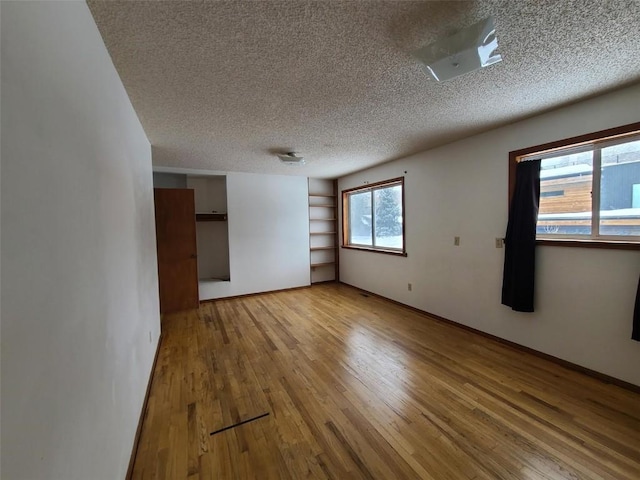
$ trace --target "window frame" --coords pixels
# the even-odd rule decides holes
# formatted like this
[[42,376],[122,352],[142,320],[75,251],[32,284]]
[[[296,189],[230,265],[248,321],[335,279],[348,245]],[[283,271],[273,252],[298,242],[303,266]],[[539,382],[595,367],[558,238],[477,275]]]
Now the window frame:
[[[342,237],[341,248],[365,251],[407,257],[406,246],[406,222],[405,199],[405,189],[404,176],[373,183],[369,183],[364,185],[344,190],[341,191],[342,207]],[[372,244],[375,237],[375,226],[374,211],[375,205],[373,192],[380,189],[401,185],[402,230],[402,249],[394,249],[387,247],[382,247],[353,244],[349,243],[350,226],[349,223],[349,196],[357,193],[372,192]]]
[[[563,150],[585,148],[607,144],[615,143],[617,139],[620,141],[627,137],[640,134],[640,121],[630,124],[586,134],[509,152],[509,164],[508,205],[510,209],[515,187],[516,167],[518,162],[524,157],[532,158],[537,155],[549,157],[552,153],[559,153]],[[640,239],[633,237],[631,241],[625,237],[615,238],[608,236],[589,237],[581,239],[572,236],[562,237],[558,236],[554,238],[536,238],[536,245],[595,248],[640,250]],[[594,161],[593,189],[600,187],[601,164]],[[593,221],[599,221],[599,205],[592,204],[592,212],[598,207],[598,211],[592,216],[597,216]],[[598,171],[597,180],[594,172]]]

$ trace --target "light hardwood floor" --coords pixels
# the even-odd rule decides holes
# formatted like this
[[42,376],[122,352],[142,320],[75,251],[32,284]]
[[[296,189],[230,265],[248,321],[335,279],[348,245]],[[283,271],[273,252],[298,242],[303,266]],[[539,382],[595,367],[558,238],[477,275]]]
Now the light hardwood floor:
[[[640,394],[610,385],[491,340],[342,285],[326,284],[310,288],[206,303],[196,311],[165,316],[164,331],[133,472],[133,478],[202,479],[293,479],[312,478],[353,479],[640,479]],[[265,413],[270,415],[211,436],[210,432]]]

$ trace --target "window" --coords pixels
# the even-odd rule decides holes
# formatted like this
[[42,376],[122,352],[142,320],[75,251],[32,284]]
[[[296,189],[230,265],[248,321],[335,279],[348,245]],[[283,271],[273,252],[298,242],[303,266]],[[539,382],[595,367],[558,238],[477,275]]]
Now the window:
[[622,127],[510,153],[510,195],[515,183],[513,172],[516,162],[541,158],[540,183],[540,204],[537,226],[537,237],[538,243],[579,245],[576,240],[587,246],[640,246],[640,123]]
[[398,178],[348,190],[342,191],[343,219],[343,247],[368,250],[401,255],[406,255],[404,240],[404,178]]

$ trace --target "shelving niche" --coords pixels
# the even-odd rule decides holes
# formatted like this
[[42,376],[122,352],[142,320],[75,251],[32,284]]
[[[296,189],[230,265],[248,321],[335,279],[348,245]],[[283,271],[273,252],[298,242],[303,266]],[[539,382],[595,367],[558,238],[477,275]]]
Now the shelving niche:
[[310,264],[310,272],[311,284],[338,279],[338,252],[337,221],[338,211],[336,182],[333,180],[309,178],[308,182],[309,198]]
[[198,274],[200,291],[202,292],[205,285],[212,283],[230,281],[229,248],[229,238],[227,218],[227,199],[226,176],[220,175],[213,176],[187,176],[187,187],[194,190],[196,216],[196,229],[198,260]]

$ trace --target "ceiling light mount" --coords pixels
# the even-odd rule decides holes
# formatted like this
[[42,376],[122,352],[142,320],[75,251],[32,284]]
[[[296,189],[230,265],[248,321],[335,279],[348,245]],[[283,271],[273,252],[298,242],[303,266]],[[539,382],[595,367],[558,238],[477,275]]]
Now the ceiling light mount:
[[439,40],[427,46],[414,51],[413,55],[425,64],[425,70],[438,82],[446,81],[462,75],[502,61],[501,55],[495,53],[498,45],[495,29],[495,23],[493,17],[489,17],[453,35]]
[[280,153],[277,154],[278,158],[284,163],[288,165],[304,165],[305,161],[303,157],[299,156],[294,152],[290,151],[292,152]]

